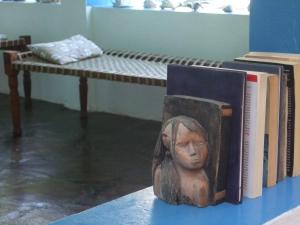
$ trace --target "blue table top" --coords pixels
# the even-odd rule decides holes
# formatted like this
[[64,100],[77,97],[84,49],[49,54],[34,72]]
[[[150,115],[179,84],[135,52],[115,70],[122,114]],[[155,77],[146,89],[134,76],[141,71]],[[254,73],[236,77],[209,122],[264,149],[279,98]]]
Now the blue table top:
[[288,210],[300,205],[300,177],[295,178],[288,178],[279,183],[275,187],[263,189],[263,196],[255,199],[244,199],[243,203],[239,205],[234,205],[227,203],[223,203],[216,206],[210,206],[205,208],[201,208],[185,205],[174,206],[166,203],[156,198],[153,193],[152,187],[147,188],[82,212],[62,219],[58,221],[51,223],[51,225],[170,225],[203,225],[207,224],[212,225],[252,225],[261,224],[275,217]]

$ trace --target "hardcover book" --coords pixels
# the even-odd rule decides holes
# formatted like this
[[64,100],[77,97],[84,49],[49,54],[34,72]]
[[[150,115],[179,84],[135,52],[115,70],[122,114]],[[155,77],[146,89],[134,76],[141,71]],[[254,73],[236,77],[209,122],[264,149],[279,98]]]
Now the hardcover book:
[[287,176],[296,176],[300,175],[300,137],[299,139],[300,131],[300,61],[300,57],[298,54],[298,60],[295,59],[296,55],[294,53],[292,58],[288,57],[292,54],[281,54],[275,53],[270,56],[271,53],[266,54],[263,58],[264,53],[259,53],[257,58],[253,51],[248,58],[247,54],[243,57],[238,58],[237,60],[242,61],[249,61],[262,63],[276,65],[280,65],[284,67],[285,72],[287,75],[287,125],[287,138],[286,171]]
[[154,153],[153,168],[154,193],[161,199],[173,204],[191,204],[200,207],[218,203],[224,200],[226,193],[226,178],[228,153],[231,135],[230,131],[232,110],[229,104],[217,101],[186,96],[165,96],[162,125],[162,129],[157,142]]
[[[269,73],[275,75],[268,77],[267,111],[266,118],[265,141],[264,173],[264,186],[270,187],[276,184],[277,180],[283,179],[283,172],[282,170],[277,173],[277,169],[285,167],[282,163],[285,158],[286,150],[286,132],[287,120],[285,119],[286,111],[286,77],[282,66],[270,65],[263,64],[250,62],[241,62],[235,61],[233,62],[224,62],[222,66],[224,68],[236,69]],[[281,162],[281,165],[277,165]]]
[[226,201],[233,203],[240,203],[242,200],[242,161],[243,139],[243,126],[244,122],[243,118],[244,112],[245,88],[246,82],[246,77],[247,73],[243,71],[236,71],[225,69],[201,67],[194,67],[174,65],[168,65],[167,90],[167,95],[183,95],[211,99],[218,101],[230,103],[232,110],[232,125],[230,133],[235,138],[231,140],[228,163],[227,183],[226,192]]

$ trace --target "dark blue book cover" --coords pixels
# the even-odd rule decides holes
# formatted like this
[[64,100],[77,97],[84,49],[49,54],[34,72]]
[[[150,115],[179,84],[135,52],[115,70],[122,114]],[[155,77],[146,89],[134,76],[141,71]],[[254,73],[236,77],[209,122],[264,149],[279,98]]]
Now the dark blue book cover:
[[246,77],[247,73],[242,71],[238,71],[216,68],[169,65],[167,75],[167,95],[183,95],[210,99],[229,103],[232,107],[232,117],[231,140],[228,161],[226,196],[226,201],[233,203],[240,203],[242,199],[242,157],[243,135],[243,117],[245,93]]
[[284,71],[284,67],[279,65],[263,64],[264,63],[247,62],[236,61],[232,62],[224,62],[222,65],[223,68],[238,69],[244,70],[248,70],[260,72],[266,72],[272,74],[278,75],[280,77],[279,82],[280,80],[280,107],[279,112],[280,116],[279,121],[279,134],[278,147],[279,145],[278,158],[277,179],[278,181],[282,180],[285,176],[283,167],[284,163],[282,162],[285,158],[284,154],[286,153],[286,129],[287,125],[286,114],[286,104],[287,104],[286,100],[287,96],[286,97],[287,89],[287,77]]

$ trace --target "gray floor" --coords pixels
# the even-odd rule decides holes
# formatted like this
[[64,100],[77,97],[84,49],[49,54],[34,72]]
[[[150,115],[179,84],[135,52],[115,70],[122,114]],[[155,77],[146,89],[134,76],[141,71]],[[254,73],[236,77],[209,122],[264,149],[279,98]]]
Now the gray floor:
[[23,137],[15,140],[11,136],[11,123],[9,111],[9,96],[0,94],[0,225],[41,225],[68,215],[79,212],[96,205],[138,190],[151,185],[151,169],[152,153],[160,127],[160,123],[101,113],[90,113],[87,123],[79,121],[79,112],[66,109],[59,105],[38,101],[33,102],[34,106],[31,112],[22,111],[23,129]]

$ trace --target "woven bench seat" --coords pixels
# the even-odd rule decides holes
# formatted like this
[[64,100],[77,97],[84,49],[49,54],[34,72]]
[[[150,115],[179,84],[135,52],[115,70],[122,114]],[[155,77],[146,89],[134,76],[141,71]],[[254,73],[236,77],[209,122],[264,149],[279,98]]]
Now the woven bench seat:
[[125,82],[144,84],[149,85],[162,86],[166,86],[166,72],[167,68],[165,64],[124,58],[111,56],[105,54],[99,57],[88,59],[65,65],[59,65],[48,63],[34,56],[30,56],[18,61],[15,61],[13,65],[16,70],[28,70],[32,72],[37,72],[84,77],[102,79]]
[[21,123],[18,88],[18,73],[23,70],[26,75],[26,82],[24,82],[25,96],[25,106],[31,107],[31,99],[30,95],[31,91],[30,72],[46,73],[51,74],[79,76],[79,81],[81,118],[87,118],[87,92],[88,90],[87,79],[92,78],[123,82],[162,87],[166,86],[167,80],[167,64],[191,65],[220,67],[223,62],[183,57],[175,57],[150,54],[139,52],[137,53],[125,51],[107,50],[101,56],[63,65],[59,65],[50,63],[35,56],[30,52],[22,52],[8,51],[4,53],[5,71],[9,78],[9,82],[11,101],[11,111],[13,123],[13,132],[14,136],[21,136]]
[[166,86],[167,72],[167,64],[174,63],[184,65],[198,65],[217,66],[221,62],[207,60],[179,57],[162,56],[158,55],[121,51],[107,50],[101,56],[63,65],[52,64],[32,55],[31,52],[19,54],[19,60],[13,62],[13,67],[18,70],[24,70],[33,72],[37,72],[75,76],[110,80],[115,81],[134,83],[157,86]]

